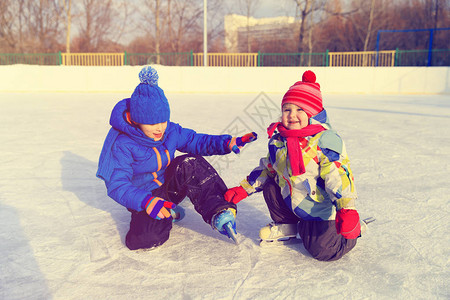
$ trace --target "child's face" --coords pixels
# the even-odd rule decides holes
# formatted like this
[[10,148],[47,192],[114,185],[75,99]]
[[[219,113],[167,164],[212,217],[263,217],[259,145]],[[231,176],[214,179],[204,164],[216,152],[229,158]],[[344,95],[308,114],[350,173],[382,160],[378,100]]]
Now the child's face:
[[139,124],[139,127],[147,137],[154,139],[156,141],[158,141],[162,139],[165,131],[167,127],[167,122],[163,122],[165,123],[149,124]]
[[282,106],[282,123],[284,127],[290,130],[295,129],[301,129],[309,125],[309,119],[306,113],[298,106],[294,104],[288,103]]

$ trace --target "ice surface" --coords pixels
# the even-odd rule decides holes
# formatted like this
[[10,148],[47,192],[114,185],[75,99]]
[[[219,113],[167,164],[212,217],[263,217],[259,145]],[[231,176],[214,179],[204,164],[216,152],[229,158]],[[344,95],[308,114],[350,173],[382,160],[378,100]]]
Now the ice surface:
[[[254,195],[239,204],[237,224],[240,242],[238,246],[203,222],[188,200],[183,201],[187,216],[173,227],[169,241],[161,247],[151,251],[129,251],[123,243],[130,217],[128,211],[108,198],[103,182],[95,177],[98,158],[107,131],[110,112],[115,103],[130,94],[0,93],[0,235],[0,299],[330,299],[446,299],[450,297],[449,280],[450,234],[449,230],[450,168],[450,99],[449,95],[405,96],[375,95],[325,95],[325,105],[332,123],[346,142],[359,194],[357,206],[362,217],[374,216],[376,220],[354,250],[337,262],[319,262],[310,257],[301,244],[276,247],[259,247],[257,231],[271,220],[261,194]],[[211,133],[254,131],[259,133],[259,140],[243,149],[241,154],[210,158],[230,188],[238,184],[266,153],[266,136],[263,126],[278,118],[279,95],[168,94],[172,111],[171,120],[200,132]]]

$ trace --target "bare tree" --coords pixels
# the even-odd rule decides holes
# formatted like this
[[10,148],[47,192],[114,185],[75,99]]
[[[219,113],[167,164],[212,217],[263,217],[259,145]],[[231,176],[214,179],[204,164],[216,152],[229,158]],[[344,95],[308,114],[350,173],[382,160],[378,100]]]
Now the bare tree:
[[159,0],[155,0],[155,30],[156,34],[155,43],[155,50],[157,54],[157,64],[160,64],[160,54],[159,56],[160,50],[160,2]]
[[63,0],[64,12],[65,10],[66,16],[66,53],[70,53],[70,47],[71,29],[71,17],[72,19],[71,7],[72,1],[70,0]]
[[22,46],[19,38],[18,37],[22,30],[20,26],[21,10],[23,7],[23,1],[18,2],[9,0],[5,0],[0,2],[0,51],[7,52],[12,52],[19,48]]
[[[178,52],[182,51],[182,45],[186,43],[186,45],[194,45],[196,41],[198,44],[202,44],[202,37],[200,33],[203,31],[203,26],[201,22],[201,19],[203,15],[203,6],[197,4],[190,0],[188,1],[174,1],[174,9],[172,10],[174,14],[174,18],[172,20],[172,26],[174,26],[174,33],[173,40],[169,41],[171,48]],[[208,5],[210,11],[212,9],[211,5]],[[191,42],[187,42],[190,38]]]
[[86,52],[96,52],[103,41],[109,34],[112,26],[113,19],[112,0],[83,0],[81,10],[83,14],[79,21],[80,32],[78,42],[79,51]]
[[[128,26],[134,24],[132,49],[158,52],[174,52],[201,51],[203,26],[202,22],[203,8],[201,1],[195,0],[135,0],[136,4],[125,0],[0,0],[0,52],[55,52],[63,50],[67,52],[123,51],[125,43],[130,44],[130,38],[122,40]],[[279,43],[265,42],[278,52],[301,52],[324,51],[328,48],[332,51],[357,51],[374,49],[375,45],[374,37],[379,29],[424,29],[448,27],[450,20],[450,2],[446,0],[373,0],[369,1],[351,0],[289,0],[291,7],[295,5],[298,28],[295,32],[296,39],[288,38]],[[380,45],[381,49],[425,49],[429,47],[430,33],[425,31],[410,33],[395,33],[383,34]],[[208,48],[223,49],[223,21],[225,1],[217,0],[208,0]],[[433,48],[448,49],[450,31],[435,31]],[[260,3],[260,0],[238,0],[249,21]],[[249,32],[250,22],[247,22],[247,51],[255,51],[255,47],[263,47],[265,41],[252,41],[252,36]],[[128,19],[128,8],[135,4],[135,14],[132,20]],[[277,32],[267,33],[263,27],[261,33],[277,36]]]
[[367,51],[367,49],[369,41],[371,35],[372,25],[374,21],[375,2],[375,0],[371,0],[371,4],[370,8],[369,17],[368,26],[365,38],[364,43],[363,51]]
[[60,48],[60,42],[63,30],[62,31],[61,21],[63,9],[58,0],[42,0],[38,1],[26,1],[27,3],[26,7],[27,11],[26,19],[28,23],[28,30],[30,34],[29,39],[34,40],[33,43],[38,50],[42,52],[55,51]]
[[[143,27],[145,31],[148,35],[153,36],[153,40],[154,46],[152,50],[153,51],[159,54],[161,51],[161,40],[162,32],[166,26],[165,22],[161,23],[161,19],[165,20],[170,23],[166,18],[170,18],[170,7],[171,5],[169,0],[166,8],[167,10],[167,15],[164,15],[163,9],[161,5],[160,0],[146,0],[148,1],[143,1],[145,5],[144,6],[146,9],[141,10],[146,24]],[[160,64],[160,57],[158,54],[157,59],[157,63]],[[147,42],[152,42],[151,40]]]
[[383,15],[384,11],[388,4],[385,0],[371,0],[370,7],[360,1],[354,1],[350,4],[354,12],[347,19],[352,25],[352,29],[358,39],[354,41],[352,50],[367,51],[371,45],[371,37],[375,34],[377,30],[381,29],[386,26],[386,17]]
[[57,0],[52,1],[48,0],[33,1],[21,0],[14,1],[8,0],[2,0],[0,4],[0,48],[10,51],[29,52],[57,52],[60,48],[59,40],[62,32],[60,24],[61,7]]
[[80,12],[80,18],[78,18],[79,34],[76,40],[78,51],[87,52],[95,52],[108,50],[122,47],[117,44],[123,34],[128,15],[126,1],[100,0],[83,0],[79,8]]
[[326,1],[322,0],[294,0],[296,7],[296,16],[300,21],[300,25],[298,37],[298,43],[297,50],[299,53],[303,52],[305,35],[308,30],[313,30],[313,20],[312,15],[314,11],[320,10],[324,8]]
[[[309,26],[308,33],[308,51],[310,55],[308,57],[308,66],[310,66],[311,65],[312,55],[311,55],[313,47],[313,41],[312,36],[313,30],[313,26]],[[311,19],[313,19],[313,15],[314,11],[312,11],[311,14]],[[314,6],[314,0],[310,0],[312,1],[311,5]]]
[[312,11],[312,0],[294,0],[296,4],[296,17],[300,17],[300,25],[297,50],[299,53],[303,52],[303,47],[305,31],[307,20]]
[[250,19],[258,8],[260,4],[260,0],[239,0],[238,5],[239,3],[240,10],[245,14],[247,19],[246,30],[247,47],[247,51],[248,53],[252,52],[251,46],[252,44],[250,38],[251,40],[250,29]]
[[[373,25],[373,33],[380,29],[402,29],[406,30],[415,29],[427,29],[434,28],[437,21],[437,27],[448,27],[450,12],[446,3],[439,0],[400,0],[395,2],[391,1],[383,1],[381,6],[377,4],[376,14]],[[382,33],[380,43],[380,49],[402,49],[400,50],[428,49],[429,45],[430,35],[429,31],[414,32]],[[450,32],[446,31],[442,31],[434,36],[435,47],[439,47],[448,48],[448,40],[450,40]],[[374,42],[369,42],[369,49],[371,43],[374,48]],[[356,20],[355,23],[362,23]]]
[[[202,46],[202,34],[203,27],[202,23],[203,7],[199,1],[195,0],[168,0],[164,1],[154,0],[142,0],[140,12],[142,21],[136,30],[141,32],[140,36],[132,42],[135,45],[140,44],[142,47],[158,53],[163,52],[180,52],[192,50],[199,50]],[[217,0],[209,0],[208,5],[208,18],[210,19],[220,7],[221,1]],[[211,37],[217,28],[213,26],[208,28],[208,37]],[[156,8],[156,1],[159,1],[158,10]]]
[[[297,52],[302,53],[305,49],[304,45],[307,44],[309,53],[307,62],[304,62],[304,57],[300,54],[298,58],[297,64],[302,65],[306,63],[309,65],[311,64],[313,44],[312,34],[315,27],[315,23],[321,22],[319,19],[314,17],[313,14],[317,11],[325,9],[326,1],[322,0],[294,0],[296,7],[296,18],[299,19],[300,25],[298,32],[297,48]],[[307,39],[305,44],[305,35]]]

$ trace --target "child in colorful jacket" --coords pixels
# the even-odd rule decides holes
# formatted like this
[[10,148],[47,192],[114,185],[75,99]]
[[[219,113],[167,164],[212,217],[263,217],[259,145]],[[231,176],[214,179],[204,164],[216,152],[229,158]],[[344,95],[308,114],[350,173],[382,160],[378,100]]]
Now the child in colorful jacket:
[[225,195],[225,200],[236,204],[249,195],[262,191],[273,222],[260,230],[261,241],[271,242],[281,240],[292,239],[299,235],[307,251],[316,259],[324,261],[336,260],[340,258],[354,247],[361,230],[358,212],[355,207],[356,192],[353,176],[344,144],[340,136],[331,127],[323,107],[319,83],[315,83],[316,77],[312,71],[306,71],[300,81],[291,86],[283,98],[281,103],[282,113],[281,122],[271,124],[268,129],[269,140],[268,147],[268,155],[260,160],[260,165],[253,170],[246,179],[241,182],[240,186],[229,189]]
[[[248,142],[256,138],[256,134],[251,133],[244,137],[234,138],[229,135],[214,135],[200,134],[170,121],[170,109],[168,101],[163,91],[158,85],[158,75],[155,69],[148,66],[143,68],[139,75],[141,83],[137,86],[130,98],[118,102],[112,111],[110,121],[111,128],[105,140],[99,161],[97,176],[104,180],[109,196],[131,212],[130,228],[126,236],[126,245],[131,250],[157,247],[168,240],[174,217],[179,218],[181,210],[177,206],[186,196],[190,198],[196,211],[201,214],[205,222],[224,235],[236,234],[235,223],[236,205],[225,201],[223,195],[228,188],[214,169],[202,156],[207,155],[223,155],[232,151],[237,152]],[[174,157],[177,150],[189,154]],[[230,225],[234,232],[229,232]]]

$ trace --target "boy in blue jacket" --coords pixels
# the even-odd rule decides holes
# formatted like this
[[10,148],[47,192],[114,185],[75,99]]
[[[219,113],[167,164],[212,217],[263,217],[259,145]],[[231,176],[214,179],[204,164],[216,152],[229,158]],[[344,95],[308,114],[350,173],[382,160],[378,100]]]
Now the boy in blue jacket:
[[[112,111],[110,121],[111,128],[105,140],[99,161],[97,176],[104,180],[109,196],[131,212],[130,228],[126,236],[126,245],[131,250],[157,247],[168,240],[177,206],[186,196],[191,200],[196,211],[202,216],[204,221],[223,234],[233,238],[236,232],[235,225],[236,205],[225,201],[223,196],[227,189],[226,185],[216,171],[202,156],[209,155],[224,155],[232,151],[237,152],[247,143],[256,139],[256,134],[252,133],[236,138],[229,135],[214,135],[200,134],[170,121],[170,107],[163,91],[158,85],[158,74],[154,68],[147,66],[142,69],[139,76],[141,82],[136,88],[130,98],[118,102]],[[176,150],[188,154],[175,157]]]

